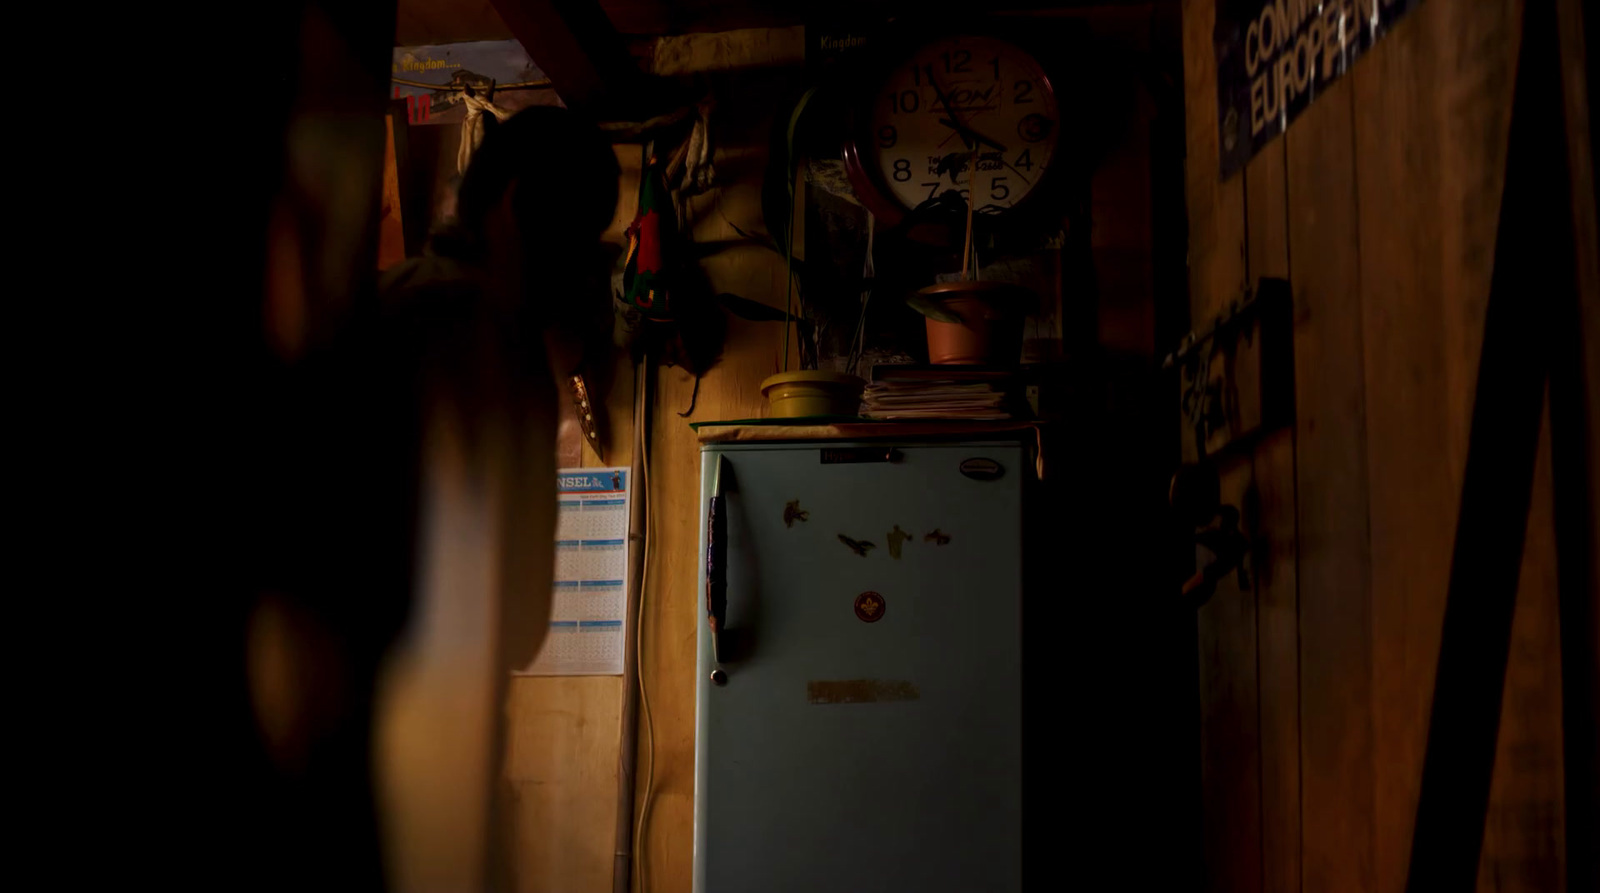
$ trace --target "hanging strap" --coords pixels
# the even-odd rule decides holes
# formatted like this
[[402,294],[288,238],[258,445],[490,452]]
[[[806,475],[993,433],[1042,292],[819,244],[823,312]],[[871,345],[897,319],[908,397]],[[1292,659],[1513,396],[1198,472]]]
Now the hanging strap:
[[462,99],[466,110],[464,116],[457,156],[457,172],[464,175],[477,148],[482,144],[486,131],[482,117],[487,113],[502,122],[508,120],[513,113],[497,106],[489,101],[471,94],[463,94]]

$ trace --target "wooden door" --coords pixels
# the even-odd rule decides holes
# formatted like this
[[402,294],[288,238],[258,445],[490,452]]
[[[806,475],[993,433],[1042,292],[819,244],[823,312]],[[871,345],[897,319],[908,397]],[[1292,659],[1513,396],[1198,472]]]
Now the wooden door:
[[[1396,26],[1240,172],[1225,180],[1218,175],[1214,0],[1184,0],[1191,312],[1197,328],[1262,276],[1288,277],[1292,290],[1296,421],[1220,467],[1224,501],[1241,507],[1252,542],[1247,586],[1229,577],[1199,614],[1206,889],[1236,891],[1399,891],[1405,886],[1495,244],[1522,16],[1516,0],[1424,3]],[[1539,448],[1478,887],[1482,890],[1565,890],[1561,671],[1548,412]]]

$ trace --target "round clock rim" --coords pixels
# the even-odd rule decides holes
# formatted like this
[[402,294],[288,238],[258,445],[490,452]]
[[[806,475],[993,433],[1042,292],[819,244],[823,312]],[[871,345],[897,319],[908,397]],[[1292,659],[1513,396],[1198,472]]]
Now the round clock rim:
[[[1040,72],[1040,88],[1050,96],[1060,118],[1066,117],[1062,101],[1054,86],[1054,75],[1032,45],[1012,34],[976,29],[953,33],[926,33],[904,36],[895,42],[893,51],[881,57],[892,61],[875,63],[862,72],[873,86],[863,99],[850,103],[842,156],[847,175],[858,199],[884,227],[892,228],[900,225],[911,210],[900,203],[871,161],[875,144],[871,134],[872,106],[878,102],[891,73],[923,49],[953,38],[986,38],[1004,42],[1025,53]],[[1067,160],[1058,135],[1056,147],[1033,188],[1021,200],[999,215],[976,215],[975,227],[995,231],[1012,231],[1051,220],[1058,180],[1058,167]],[[952,241],[944,227],[920,223],[908,233],[910,238],[927,243],[945,245]],[[1057,120],[1057,134],[1063,133],[1062,120]]]

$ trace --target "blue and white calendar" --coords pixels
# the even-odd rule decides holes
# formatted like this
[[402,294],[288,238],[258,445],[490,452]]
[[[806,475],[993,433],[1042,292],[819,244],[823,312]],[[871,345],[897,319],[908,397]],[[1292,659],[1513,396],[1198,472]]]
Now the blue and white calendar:
[[541,650],[524,673],[528,675],[618,675],[623,672],[626,626],[628,563],[629,472],[628,468],[576,468],[557,471],[558,516],[550,627]]

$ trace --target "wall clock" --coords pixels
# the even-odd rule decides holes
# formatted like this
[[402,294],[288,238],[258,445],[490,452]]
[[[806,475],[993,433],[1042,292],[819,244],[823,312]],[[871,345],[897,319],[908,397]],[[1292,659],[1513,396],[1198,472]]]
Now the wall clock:
[[[844,146],[845,165],[858,198],[885,226],[896,226],[910,213],[954,189],[964,202],[972,196],[982,225],[992,227],[1043,219],[1060,154],[1061,108],[1049,76],[1035,57],[1016,43],[994,36],[962,35],[931,39],[865,78],[869,87],[856,104]],[[911,236],[926,241],[942,241],[949,236],[943,227],[914,227]]]

